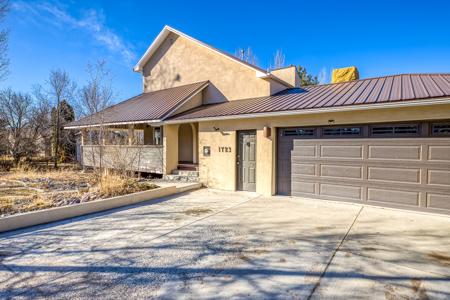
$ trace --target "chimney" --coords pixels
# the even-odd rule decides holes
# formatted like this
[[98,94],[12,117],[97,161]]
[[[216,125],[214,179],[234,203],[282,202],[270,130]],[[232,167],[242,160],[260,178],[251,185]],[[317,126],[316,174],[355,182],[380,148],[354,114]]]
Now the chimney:
[[290,84],[295,87],[299,87],[300,85],[300,79],[296,69],[296,67],[291,65],[292,66],[277,69],[273,70],[270,71],[271,74],[280,79]]
[[354,66],[350,66],[352,67],[348,67],[336,69],[335,68],[332,72],[332,83],[349,82],[347,81],[358,80],[359,78],[359,74],[358,69]]

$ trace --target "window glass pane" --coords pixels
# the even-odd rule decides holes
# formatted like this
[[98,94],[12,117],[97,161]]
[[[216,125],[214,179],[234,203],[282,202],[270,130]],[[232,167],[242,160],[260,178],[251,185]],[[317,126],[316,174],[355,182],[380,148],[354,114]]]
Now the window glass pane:
[[95,130],[90,130],[88,133],[88,139],[90,144],[93,145],[99,145],[100,143],[100,138],[99,131]]
[[126,131],[122,130],[116,130],[112,131],[109,131],[109,138],[108,140],[109,144],[116,145],[123,145],[127,144],[127,139],[128,135]]
[[337,137],[352,136],[360,136],[361,134],[361,127],[336,127],[334,128],[323,128],[322,132],[323,136],[331,137],[333,136]]
[[153,133],[154,131],[154,144],[156,145],[160,145],[162,144],[161,133],[161,128],[159,127],[155,127]]
[[283,135],[286,136],[314,136],[314,129],[310,128],[298,128],[294,129],[287,129],[283,131]]
[[144,131],[142,130],[134,130],[133,144],[142,145],[144,144]]
[[371,133],[370,131],[371,136],[415,136],[419,134],[419,125],[417,124],[401,124],[397,125],[376,125],[371,127]]
[[436,123],[432,124],[432,134],[435,135],[450,135],[450,122],[446,123]]

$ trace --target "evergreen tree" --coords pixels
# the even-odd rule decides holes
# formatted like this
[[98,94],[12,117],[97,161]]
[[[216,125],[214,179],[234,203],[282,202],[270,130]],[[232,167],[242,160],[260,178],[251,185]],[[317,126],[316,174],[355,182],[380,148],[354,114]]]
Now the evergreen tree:
[[318,76],[314,76],[310,74],[308,74],[306,68],[303,67],[299,65],[297,67],[297,72],[300,78],[301,82],[301,86],[315,85],[319,84]]
[[[72,107],[66,100],[62,100],[59,105],[59,138],[57,135],[58,128],[57,123],[57,117],[58,115],[56,106],[52,110],[51,116],[52,128],[53,128],[52,135],[52,154],[57,156],[57,160],[60,162],[69,161],[74,159],[76,154],[76,143],[75,132],[72,130],[63,130],[63,127],[67,124],[75,120],[75,115],[74,111]],[[58,153],[56,153],[56,149],[58,149]]]

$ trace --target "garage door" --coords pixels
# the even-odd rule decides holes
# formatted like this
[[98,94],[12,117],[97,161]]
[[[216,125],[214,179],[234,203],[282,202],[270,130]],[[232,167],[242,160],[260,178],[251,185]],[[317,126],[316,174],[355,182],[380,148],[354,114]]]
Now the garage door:
[[429,123],[358,125],[342,127],[296,128],[282,128],[278,130],[277,175],[277,190],[279,194],[334,200],[346,201],[396,207],[422,209],[431,211],[450,212],[450,138],[446,136],[450,131],[450,122]]

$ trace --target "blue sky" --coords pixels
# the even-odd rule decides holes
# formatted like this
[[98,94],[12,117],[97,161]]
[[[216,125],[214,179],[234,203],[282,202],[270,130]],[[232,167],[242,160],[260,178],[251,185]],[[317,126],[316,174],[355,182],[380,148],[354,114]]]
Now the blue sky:
[[362,78],[401,73],[438,72],[450,72],[450,1],[397,1],[393,0],[359,1],[225,1],[221,5],[216,1],[146,1],[12,1],[12,9],[6,21],[10,34],[9,56],[11,61],[11,75],[0,86],[9,86],[17,90],[30,91],[33,84],[44,82],[50,70],[56,68],[64,68],[81,85],[85,79],[86,64],[101,59],[106,59],[114,75],[114,85],[121,100],[141,92],[141,77],[131,69],[165,24],[169,25],[213,46],[232,53],[239,47],[246,48],[250,46],[256,55],[260,66],[265,68],[269,66],[277,49],[281,49],[286,57],[286,64],[301,64],[314,74],[321,74],[324,81],[329,80],[332,68],[353,65],[358,67]]

